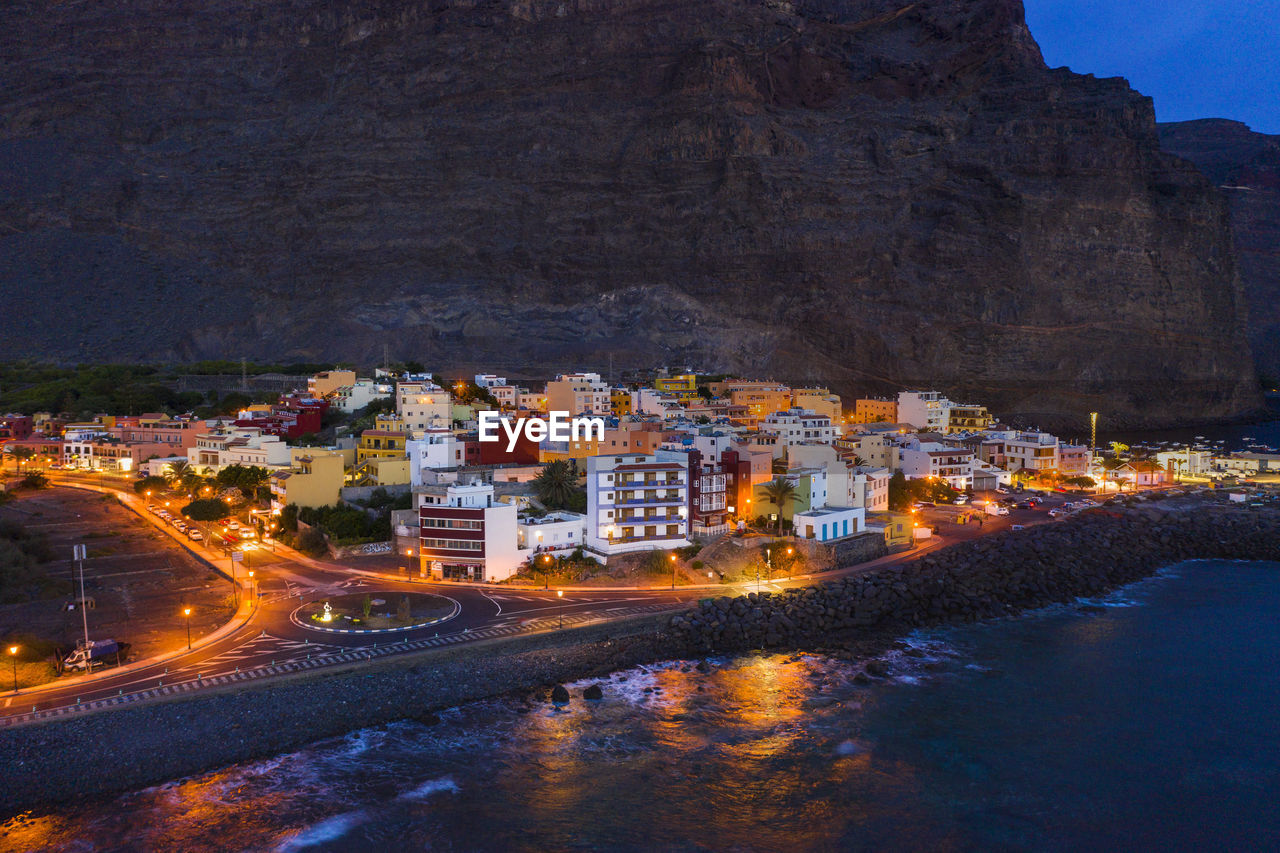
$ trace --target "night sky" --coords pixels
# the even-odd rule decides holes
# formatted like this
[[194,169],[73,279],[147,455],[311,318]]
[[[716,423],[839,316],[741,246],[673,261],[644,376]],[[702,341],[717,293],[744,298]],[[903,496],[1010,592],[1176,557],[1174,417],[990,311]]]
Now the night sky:
[[1153,97],[1159,121],[1177,121],[1200,118],[1228,118],[1246,122],[1256,131],[1280,135],[1280,0],[1024,0],[1028,22],[1049,67],[1067,66],[1077,73],[1125,77],[1136,90]]

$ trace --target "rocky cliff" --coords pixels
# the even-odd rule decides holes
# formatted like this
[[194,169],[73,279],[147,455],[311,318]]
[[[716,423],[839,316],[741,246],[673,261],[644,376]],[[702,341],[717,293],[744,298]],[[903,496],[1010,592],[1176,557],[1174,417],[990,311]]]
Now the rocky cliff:
[[1248,335],[1259,371],[1273,382],[1280,381],[1280,136],[1256,133],[1243,123],[1218,118],[1158,125],[1162,148],[1195,163],[1227,197],[1240,275],[1244,286],[1250,318]]
[[0,289],[0,357],[144,358],[232,357],[380,359],[384,341],[394,354],[442,366],[521,370],[673,363],[826,382],[844,393],[924,383],[1050,422],[1098,409],[1111,425],[1238,414],[1258,404],[1224,202],[1192,165],[1160,152],[1151,102],[1123,82],[1046,69],[1016,0],[429,0],[422,2],[299,0],[77,3],[13,0],[0,11]]

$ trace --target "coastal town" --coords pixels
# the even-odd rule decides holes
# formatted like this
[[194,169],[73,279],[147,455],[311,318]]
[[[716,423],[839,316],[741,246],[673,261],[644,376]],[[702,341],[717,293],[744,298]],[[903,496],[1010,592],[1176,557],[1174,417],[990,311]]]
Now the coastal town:
[[[875,554],[910,548],[937,532],[938,522],[979,528],[1016,508],[1036,509],[1048,494],[1067,498],[1043,509],[1053,519],[1126,494],[1195,483],[1229,485],[1280,473],[1280,454],[1268,447],[1229,450],[1208,442],[1134,447],[1096,444],[1097,414],[1081,427],[1088,440],[1071,441],[1045,431],[1005,426],[980,403],[952,401],[937,390],[902,390],[896,397],[843,400],[826,388],[661,370],[644,382],[612,383],[593,372],[562,374],[533,389],[490,373],[446,381],[439,374],[378,369],[367,377],[344,368],[317,372],[297,387],[225,415],[101,413],[86,421],[46,412],[0,416],[4,469],[13,475],[67,478],[86,475],[135,486],[150,507],[190,538],[229,552],[286,542],[312,554],[351,560],[391,556],[400,572],[434,581],[517,582],[568,572],[580,580],[618,565],[668,567],[647,557],[656,552],[691,555],[724,539],[764,536]],[[599,428],[564,440],[531,440],[529,429],[487,441],[481,423],[547,420],[559,414],[591,419]],[[673,585],[726,580],[724,569],[706,559],[683,559]]]

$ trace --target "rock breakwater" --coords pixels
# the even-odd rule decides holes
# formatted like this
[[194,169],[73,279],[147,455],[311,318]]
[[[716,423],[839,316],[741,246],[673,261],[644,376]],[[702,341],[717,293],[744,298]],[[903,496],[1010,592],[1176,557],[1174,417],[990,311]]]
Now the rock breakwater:
[[697,608],[670,618],[671,633],[701,652],[786,647],[820,647],[844,638],[867,634],[881,635],[926,626],[1007,616],[1038,607],[1102,593],[1148,576],[1163,565],[1194,558],[1280,560],[1280,511],[1255,512],[1197,505],[1175,509],[1148,507],[1118,512],[1094,510],[1067,522],[1002,533],[952,547],[910,563],[879,569],[810,587],[703,600]]

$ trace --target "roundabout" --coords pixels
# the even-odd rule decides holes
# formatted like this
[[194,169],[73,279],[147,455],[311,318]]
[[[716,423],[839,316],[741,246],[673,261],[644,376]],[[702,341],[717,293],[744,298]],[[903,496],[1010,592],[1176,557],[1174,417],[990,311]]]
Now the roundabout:
[[461,610],[461,603],[449,597],[427,593],[382,591],[335,595],[302,605],[291,612],[289,618],[292,623],[304,629],[327,633],[348,634],[380,634],[409,631],[442,623],[454,618]]

